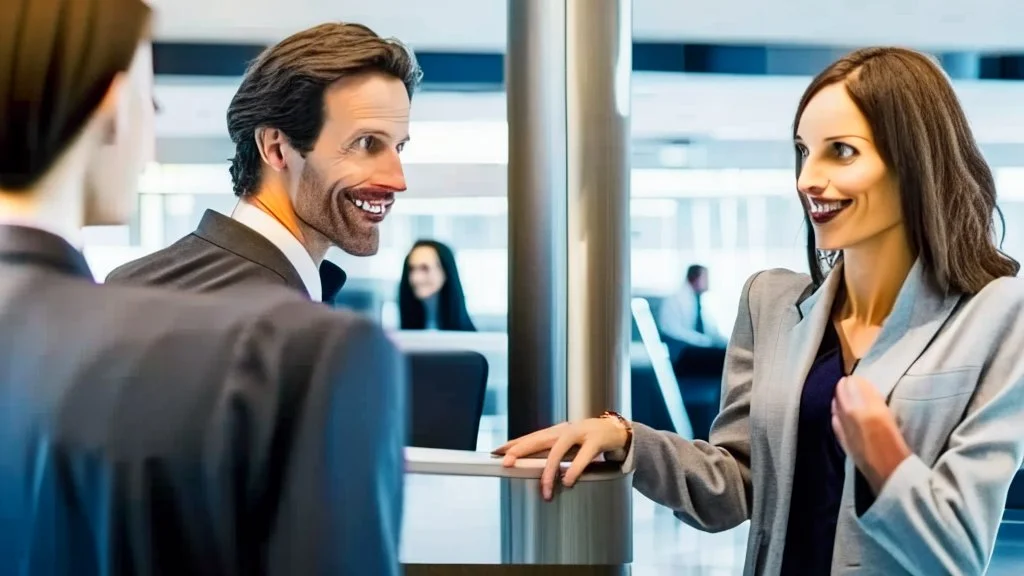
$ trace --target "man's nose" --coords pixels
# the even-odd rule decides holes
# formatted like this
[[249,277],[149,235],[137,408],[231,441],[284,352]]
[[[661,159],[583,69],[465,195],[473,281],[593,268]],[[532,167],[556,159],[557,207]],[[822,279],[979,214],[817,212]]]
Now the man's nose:
[[407,189],[407,185],[401,160],[397,153],[391,153],[381,159],[381,164],[378,168],[374,183],[379,186],[388,188],[396,192],[403,192]]

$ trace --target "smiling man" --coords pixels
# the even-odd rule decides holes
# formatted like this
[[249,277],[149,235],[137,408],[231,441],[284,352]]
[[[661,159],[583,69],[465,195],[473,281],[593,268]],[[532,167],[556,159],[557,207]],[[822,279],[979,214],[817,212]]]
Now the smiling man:
[[208,209],[196,230],[167,248],[113,270],[107,282],[168,286],[199,291],[219,290],[243,284],[277,283],[302,291],[312,299],[330,302],[345,281],[344,271],[323,258],[331,245],[357,256],[375,255],[379,246],[379,226],[406,185],[399,155],[408,139],[411,96],[423,75],[411,51],[397,40],[382,38],[361,24],[328,23],[298,33],[265,51],[249,68],[227,111],[227,125],[236,150],[230,169],[234,191],[239,200],[230,218]]

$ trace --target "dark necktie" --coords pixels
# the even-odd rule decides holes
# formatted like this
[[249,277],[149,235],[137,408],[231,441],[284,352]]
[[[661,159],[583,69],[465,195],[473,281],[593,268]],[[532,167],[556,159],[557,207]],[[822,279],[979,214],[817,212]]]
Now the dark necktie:
[[700,294],[696,294],[696,306],[695,310],[696,312],[695,331],[699,333],[703,334],[705,330],[703,317],[702,312],[702,300]]

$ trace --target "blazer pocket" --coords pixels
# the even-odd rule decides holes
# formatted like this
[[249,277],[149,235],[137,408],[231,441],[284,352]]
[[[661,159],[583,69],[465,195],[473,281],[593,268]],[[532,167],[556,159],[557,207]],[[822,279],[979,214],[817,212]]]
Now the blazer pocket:
[[980,372],[980,367],[968,367],[957,370],[931,374],[911,375],[905,375],[894,388],[892,394],[893,399],[916,401],[922,401],[939,400],[971,393],[977,388]]
[[962,420],[967,406],[978,383],[980,368],[970,368],[952,372],[924,375],[905,376],[894,389],[889,404],[905,440],[916,455],[929,466],[933,465],[947,445],[950,434]]

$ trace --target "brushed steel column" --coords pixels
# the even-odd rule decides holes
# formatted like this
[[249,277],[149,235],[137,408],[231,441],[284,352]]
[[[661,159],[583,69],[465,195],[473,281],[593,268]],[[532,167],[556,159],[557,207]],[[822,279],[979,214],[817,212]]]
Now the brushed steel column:
[[566,0],[508,0],[508,48],[506,58],[507,111],[509,140],[508,153],[508,263],[509,267],[508,314],[508,436],[514,438],[566,419],[567,262],[566,258],[567,210],[566,139]]
[[[608,408],[628,413],[630,265],[629,204],[629,131],[631,51],[631,0],[508,0],[509,29],[506,65],[509,134],[508,195],[509,217],[509,437],[516,437],[564,420],[596,416]],[[627,573],[632,558],[630,477],[619,477],[610,483],[595,483],[560,493],[554,504],[540,501],[536,483],[521,486],[502,481],[503,559],[505,563],[601,566],[617,574]]]
[[569,420],[596,416],[608,408],[629,413],[629,390],[630,204],[630,146],[631,0],[566,0],[567,92],[568,258],[567,409]]
[[631,0],[509,0],[506,68],[509,134],[508,195],[509,217],[509,438],[515,437],[564,420],[594,416],[609,408],[628,412],[628,370],[630,270],[629,263],[629,130],[631,51]]

